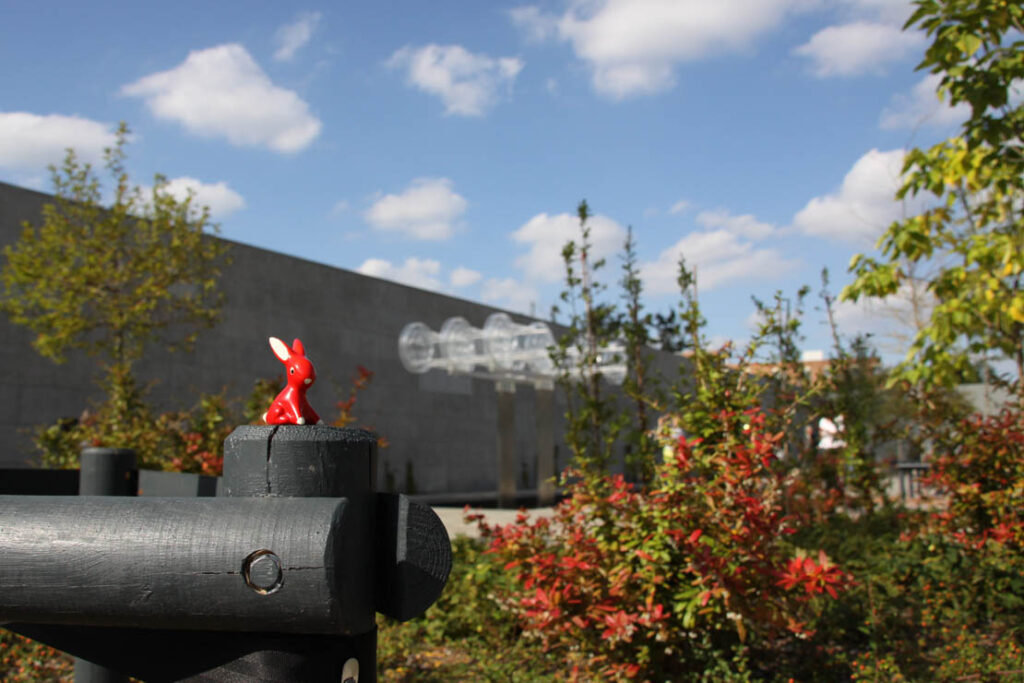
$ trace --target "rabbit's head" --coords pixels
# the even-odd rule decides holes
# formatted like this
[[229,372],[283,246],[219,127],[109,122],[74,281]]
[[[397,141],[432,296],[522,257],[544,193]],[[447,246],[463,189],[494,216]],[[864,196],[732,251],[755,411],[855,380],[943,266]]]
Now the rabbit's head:
[[294,341],[291,348],[278,338],[270,337],[269,342],[274,354],[287,367],[287,381],[290,386],[306,389],[313,384],[316,378],[315,370],[310,360],[306,357],[302,343],[297,337]]

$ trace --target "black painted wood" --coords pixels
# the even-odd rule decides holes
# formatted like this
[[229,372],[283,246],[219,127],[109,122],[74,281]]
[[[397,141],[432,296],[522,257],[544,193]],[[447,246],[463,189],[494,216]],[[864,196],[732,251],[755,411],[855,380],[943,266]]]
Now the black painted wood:
[[140,470],[138,474],[138,495],[150,497],[211,497],[216,496],[220,478],[190,473],[171,472],[148,470]]
[[[345,554],[345,538],[363,533],[366,521],[351,514],[345,499],[216,499],[0,496],[0,587],[0,621],[157,628],[347,634],[366,633],[374,628],[372,612],[352,610],[353,603],[362,606],[372,592],[373,580]],[[247,584],[243,571],[246,558],[258,550],[270,550],[281,560],[282,586],[265,594]]]
[[224,475],[220,495],[233,496],[315,497],[320,496],[358,498],[367,496],[374,489],[375,465],[377,447],[375,435],[360,429],[343,429],[322,425],[295,425],[261,426],[246,425],[237,428],[224,442]]
[[[216,499],[85,499],[98,507],[74,512],[60,506],[58,498],[37,499],[34,507],[0,497],[0,548],[15,548],[11,575],[6,561],[0,565],[0,622],[12,619],[42,619],[50,623],[9,623],[6,627],[77,655],[152,682],[182,680],[216,683],[243,681],[338,681],[347,658],[359,660],[360,683],[376,683],[375,608],[402,620],[421,614],[440,595],[451,567],[451,549],[444,527],[430,508],[400,496],[375,493],[376,437],[366,432],[325,426],[239,427],[225,443],[225,474]],[[38,581],[53,588],[52,595],[23,595],[39,588]],[[40,604],[49,616],[39,617]]]
[[375,469],[376,437],[362,430],[342,429],[320,425],[282,425],[278,426],[241,426],[225,440],[224,460],[223,495],[230,497],[343,497],[347,500],[345,532],[335,536],[332,551],[338,559],[342,574],[350,579],[347,589],[337,594],[338,608],[353,625],[349,632],[364,632],[374,627],[373,583],[374,523],[373,473]]
[[[80,479],[79,496],[135,496],[137,489],[137,456],[133,450],[110,448],[86,448],[80,452]],[[74,683],[128,683],[128,677],[118,670],[114,670],[87,659],[76,658],[74,664]]]
[[377,493],[377,577],[375,601],[376,610],[402,622],[421,615],[438,599],[447,581],[452,565],[452,551],[447,532],[441,521],[430,507],[418,503],[401,494]]
[[79,470],[25,469],[0,469],[0,495],[78,495],[79,485]]
[[133,450],[120,448],[84,448],[80,455],[80,473],[79,496],[135,496],[137,491],[138,473],[136,467],[136,455]]
[[[338,681],[344,661],[354,650],[360,667],[359,683],[376,683],[376,655],[374,615],[375,510],[374,497],[377,447],[375,435],[361,430],[336,428],[323,425],[239,426],[224,443],[224,473],[218,495],[230,497],[257,497],[261,498],[339,496],[350,501],[346,514],[351,521],[333,549],[348,574],[359,577],[339,595],[340,609],[353,617],[365,619],[374,640],[367,645],[369,635],[338,637],[333,649],[305,653],[303,666],[320,673],[292,679],[280,678],[275,680]],[[209,682],[252,680],[236,677],[235,671],[271,671],[290,666],[291,656],[284,648],[300,647],[293,636],[281,636],[241,657],[207,672]]]
[[279,426],[264,426],[244,425],[236,428],[227,438],[224,443],[224,472],[218,490],[218,496],[251,497],[270,495],[267,468],[270,455],[270,443]]

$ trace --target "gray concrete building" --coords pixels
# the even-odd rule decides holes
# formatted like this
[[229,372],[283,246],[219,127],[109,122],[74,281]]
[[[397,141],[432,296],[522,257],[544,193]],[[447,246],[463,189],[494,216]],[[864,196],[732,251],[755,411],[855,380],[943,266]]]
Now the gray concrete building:
[[[140,380],[153,383],[149,397],[159,410],[190,407],[200,393],[227,390],[229,396],[246,397],[257,378],[278,376],[282,367],[267,345],[268,336],[302,339],[319,377],[307,396],[323,418],[333,414],[335,401],[345,397],[359,364],[375,372],[371,386],[359,396],[355,411],[360,423],[371,427],[390,441],[379,462],[379,480],[383,486],[389,472],[401,490],[413,484],[418,493],[488,492],[497,490],[497,396],[493,382],[453,376],[437,370],[413,376],[402,367],[397,351],[398,334],[405,324],[418,319],[437,330],[448,317],[461,316],[479,327],[494,308],[237,243],[231,243],[232,263],[221,281],[226,300],[221,324],[201,335],[193,353],[170,354],[156,347],[138,367]],[[65,365],[57,365],[39,355],[30,347],[31,333],[0,316],[0,436],[6,446],[0,454],[0,467],[29,466],[31,455],[26,429],[64,417],[77,417],[99,391],[94,383],[95,364],[87,357],[73,354]],[[537,445],[533,387],[520,385],[515,394],[515,437],[519,488],[536,488]],[[17,241],[24,221],[36,222],[51,196],[0,182],[0,246]],[[560,440],[563,407],[556,402],[555,432],[559,466],[566,464],[566,451]]]

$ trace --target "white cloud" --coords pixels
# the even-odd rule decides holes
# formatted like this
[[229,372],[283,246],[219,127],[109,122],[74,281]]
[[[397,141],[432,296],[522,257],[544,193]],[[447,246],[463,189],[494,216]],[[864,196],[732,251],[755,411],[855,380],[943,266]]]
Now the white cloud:
[[293,59],[298,50],[305,46],[311,39],[314,31],[321,18],[321,12],[303,12],[298,15],[294,22],[280,27],[275,36],[275,42],[278,47],[273,56],[274,61],[289,61]]
[[759,221],[751,214],[735,216],[725,209],[718,209],[713,211],[703,211],[696,216],[696,221],[705,228],[720,228],[736,235],[756,240],[766,238],[775,231],[775,225]]
[[[516,266],[523,270],[528,279],[543,282],[555,282],[564,278],[564,267],[561,250],[570,239],[579,243],[580,233],[579,218],[566,213],[552,216],[541,212],[510,235],[514,241],[529,247],[529,251],[515,260]],[[594,215],[588,221],[592,246],[591,258],[595,260],[612,256],[622,248],[626,238],[626,229],[612,219],[599,215]]]
[[484,282],[481,289],[481,301],[528,315],[535,315],[535,305],[538,299],[536,288],[511,278],[498,279],[492,278]]
[[468,268],[460,266],[450,273],[449,281],[453,287],[464,287],[472,285],[479,281],[482,277],[481,273]]
[[179,200],[184,200],[190,191],[194,193],[193,205],[198,207],[205,206],[209,207],[211,215],[216,218],[220,219],[245,207],[244,198],[222,181],[208,184],[190,177],[185,176],[169,180],[166,186],[166,191]]
[[810,59],[812,72],[820,78],[835,76],[852,76],[883,73],[885,65],[902,60],[924,45],[924,37],[919,32],[904,32],[898,25],[861,21],[847,24],[830,26],[819,31],[806,43],[794,49],[794,54]]
[[845,176],[839,189],[833,193],[813,198],[794,218],[794,226],[808,234],[866,245],[873,244],[889,225],[901,215],[901,204],[894,199],[899,186],[904,154],[902,150],[879,151],[873,148],[860,158]]
[[676,214],[681,213],[685,211],[691,207],[691,202],[684,199],[678,201],[670,207],[669,212],[671,214]]
[[157,118],[177,121],[189,131],[204,137],[223,137],[236,146],[264,146],[279,152],[296,152],[308,146],[321,131],[321,122],[309,112],[309,105],[294,92],[274,85],[245,49],[239,44],[228,44],[190,53],[184,62],[172,69],[152,74],[121,88],[123,94],[144,99],[149,109]]
[[524,65],[518,58],[492,58],[486,55],[472,53],[458,45],[443,46],[430,44],[420,48],[405,47],[395,52],[387,62],[388,67],[406,69],[407,82],[423,91],[440,98],[444,104],[448,115],[481,116],[497,103],[502,88],[510,88]]
[[557,16],[545,13],[537,6],[521,6],[509,10],[508,14],[513,23],[521,28],[530,42],[540,42],[558,36],[558,20]]
[[357,268],[357,272],[370,276],[393,281],[419,288],[438,291],[444,288],[439,277],[441,267],[438,261],[430,259],[419,259],[411,256],[400,265],[394,265],[388,260],[372,258],[365,261]]
[[840,21],[819,31],[806,43],[794,49],[793,54],[810,59],[812,73],[821,78],[836,76],[854,76],[883,73],[888,64],[900,61],[923,49],[927,38],[919,31],[903,31],[902,27],[914,9],[911,0],[841,0],[829,7],[839,12]]
[[964,102],[952,107],[938,98],[937,90],[942,76],[938,74],[929,74],[914,86],[909,95],[899,94],[893,96],[888,107],[883,110],[879,124],[882,129],[916,128],[921,125],[944,127],[959,125],[970,116],[970,106]]
[[450,238],[454,234],[456,222],[466,210],[468,202],[454,191],[452,181],[445,178],[422,178],[414,180],[406,190],[399,194],[389,194],[377,199],[364,214],[365,219],[377,230],[397,233],[420,240],[442,240]]
[[725,229],[711,231],[691,233],[660,253],[657,260],[642,264],[641,273],[646,291],[652,294],[664,294],[677,292],[678,263],[680,256],[684,257],[688,267],[697,269],[698,287],[703,292],[719,286],[747,280],[776,277],[780,271],[797,267],[800,263],[794,259],[787,259],[778,250],[771,248],[758,248],[752,243]]
[[0,167],[33,170],[43,168],[50,164],[61,164],[67,147],[74,148],[80,160],[91,163],[96,163],[102,160],[104,148],[113,146],[116,141],[112,126],[76,116],[50,115],[38,115],[25,112],[0,112]]
[[934,296],[928,291],[925,283],[908,281],[901,284],[896,293],[884,299],[864,298],[855,301],[837,301],[834,306],[834,318],[839,332],[846,336],[867,334],[877,338],[877,344],[882,350],[902,356],[908,349],[919,328],[927,324],[935,304]]
[[813,0],[620,0],[569,0],[568,9],[560,16],[545,13],[535,6],[520,7],[510,13],[513,22],[520,26],[532,40],[555,38],[571,43],[577,57],[590,66],[593,87],[601,94],[616,99],[653,93],[672,88],[675,83],[675,69],[678,64],[696,61],[712,54],[734,52],[749,48],[756,38],[779,25],[788,13],[813,5]]
[[872,16],[883,22],[902,26],[909,17],[914,9],[913,0],[841,0],[853,14]]

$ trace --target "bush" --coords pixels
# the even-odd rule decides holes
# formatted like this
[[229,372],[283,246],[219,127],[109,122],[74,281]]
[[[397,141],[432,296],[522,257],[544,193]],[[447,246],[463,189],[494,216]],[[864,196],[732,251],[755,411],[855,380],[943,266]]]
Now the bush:
[[944,507],[913,512],[892,508],[854,517],[838,515],[802,530],[793,540],[801,544],[819,544],[854,577],[843,600],[829,603],[819,622],[816,644],[832,664],[848,668],[853,680],[1015,680],[1024,674],[1021,652],[1024,645],[1024,625],[1018,616],[1024,612],[1024,555],[1010,543],[991,535],[966,543],[962,531],[949,525],[950,516]]
[[539,683],[555,680],[554,674],[561,670],[561,662],[546,659],[536,646],[519,638],[520,629],[514,616],[500,609],[496,596],[508,590],[510,579],[493,557],[483,553],[483,545],[478,540],[461,537],[453,541],[453,569],[440,599],[422,617],[403,623],[378,616],[378,668],[380,681],[389,683],[410,682],[491,681],[503,683]]
[[777,435],[764,431],[765,415],[752,409],[744,413],[720,413],[721,439],[714,443],[677,437],[649,489],[641,490],[615,475],[595,484],[593,479],[575,479],[553,518],[530,522],[525,514],[507,527],[482,526],[493,553],[515,577],[513,589],[502,594],[501,604],[519,619],[524,637],[538,641],[547,652],[565,660],[576,676],[588,680],[594,678],[658,680],[720,680],[726,670],[740,677],[774,668],[780,650],[799,648],[799,641],[812,637],[823,604],[838,597],[849,579],[823,552],[805,553],[786,541],[797,521],[785,512],[784,499],[787,481],[774,466]]
[[73,681],[73,660],[68,654],[0,628],[0,680],[10,683],[61,683]]
[[1024,551],[1024,413],[1018,408],[1006,408],[999,415],[988,417],[976,415],[962,421],[944,440],[947,447],[933,461],[927,482],[948,496],[948,508],[935,516],[942,530],[965,544],[981,548],[989,539],[1007,545],[1018,552]]

